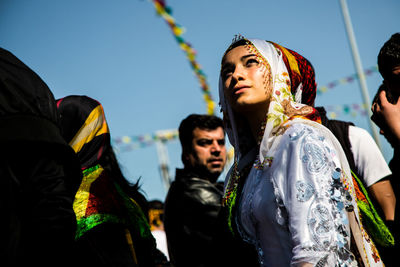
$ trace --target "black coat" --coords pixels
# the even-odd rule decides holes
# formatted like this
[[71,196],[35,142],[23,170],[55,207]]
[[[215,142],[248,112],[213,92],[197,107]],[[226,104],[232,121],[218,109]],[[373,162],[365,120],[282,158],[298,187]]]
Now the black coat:
[[55,266],[68,265],[68,260],[71,256],[71,249],[76,225],[76,221],[72,206],[75,193],[78,187],[81,174],[79,165],[74,152],[62,138],[58,122],[59,118],[54,97],[50,90],[40,77],[10,52],[0,48],[0,144],[1,148],[0,159],[0,208],[2,212],[2,218],[0,222],[0,255],[2,259],[2,266],[26,265]]
[[176,177],[169,190],[165,203],[165,215],[164,224],[167,237],[168,248],[171,261],[174,266],[208,266],[207,263],[212,255],[212,243],[217,227],[217,220],[221,207],[222,191],[214,184],[205,179],[196,177],[196,175],[177,168]]
[[244,266],[249,267],[254,266],[259,266],[257,254],[253,246],[245,242],[237,235],[233,235],[228,228],[226,214],[226,208],[222,207],[223,186],[219,183],[212,183],[206,179],[197,178],[197,175],[183,170],[177,169],[175,181],[172,183],[165,202],[164,225],[167,237],[169,255],[171,259],[172,264],[177,267],[184,266],[208,266],[206,267],[216,266],[220,267],[227,266]]

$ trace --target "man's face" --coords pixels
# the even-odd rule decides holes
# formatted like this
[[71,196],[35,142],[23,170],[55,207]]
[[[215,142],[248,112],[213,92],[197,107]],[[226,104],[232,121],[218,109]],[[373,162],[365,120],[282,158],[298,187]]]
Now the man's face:
[[187,156],[189,160],[192,167],[201,170],[205,172],[213,178],[217,178],[223,170],[226,162],[226,158],[225,137],[223,129],[220,127],[214,130],[205,130],[197,128],[193,129],[192,150]]

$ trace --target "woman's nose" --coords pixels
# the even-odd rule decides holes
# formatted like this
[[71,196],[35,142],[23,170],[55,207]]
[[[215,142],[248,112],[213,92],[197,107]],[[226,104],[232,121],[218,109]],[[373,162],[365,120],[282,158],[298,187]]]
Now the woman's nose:
[[235,69],[235,70],[232,75],[232,78],[236,80],[236,81],[243,80],[245,76],[244,69],[242,67],[238,66]]

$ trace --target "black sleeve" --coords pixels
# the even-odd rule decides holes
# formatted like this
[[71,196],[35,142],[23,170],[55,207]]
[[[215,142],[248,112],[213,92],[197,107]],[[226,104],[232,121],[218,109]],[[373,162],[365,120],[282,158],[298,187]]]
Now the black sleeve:
[[52,149],[48,150],[44,145],[26,147],[26,143],[21,149],[20,144],[7,151],[7,156],[1,161],[2,179],[7,179],[12,186],[8,188],[10,195],[7,206],[13,205],[14,210],[14,219],[17,225],[10,234],[10,238],[17,238],[16,255],[19,261],[28,261],[29,263],[52,264],[64,263],[71,259],[72,248],[76,226],[76,221],[73,204],[76,186],[71,185],[73,179],[75,183],[80,177],[71,177],[71,175],[77,175],[77,171],[70,170],[71,165],[66,164],[59,155],[55,154]]

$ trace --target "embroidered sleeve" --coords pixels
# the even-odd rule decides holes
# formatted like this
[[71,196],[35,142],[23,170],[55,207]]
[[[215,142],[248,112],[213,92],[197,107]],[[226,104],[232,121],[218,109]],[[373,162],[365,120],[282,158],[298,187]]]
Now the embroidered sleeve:
[[309,126],[301,125],[294,125],[283,135],[283,148],[277,152],[281,167],[276,169],[284,168],[284,171],[275,171],[272,180],[275,187],[278,203],[282,202],[276,215],[285,214],[286,219],[284,222],[288,227],[292,237],[293,245],[293,251],[292,266],[304,262],[312,263],[316,266],[350,266],[354,258],[349,250],[350,234],[345,208],[347,192],[343,187],[341,181],[341,167],[336,156],[336,152],[330,142],[315,129]]

